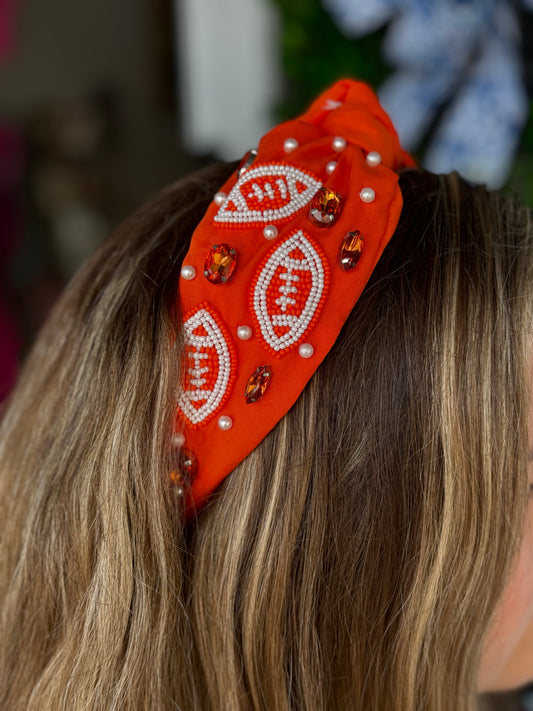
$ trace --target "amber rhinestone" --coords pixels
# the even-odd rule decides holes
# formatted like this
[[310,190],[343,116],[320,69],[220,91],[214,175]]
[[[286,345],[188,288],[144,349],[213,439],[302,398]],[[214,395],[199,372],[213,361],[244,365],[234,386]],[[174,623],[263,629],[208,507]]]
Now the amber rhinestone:
[[238,177],[240,177],[252,164],[255,160],[258,153],[257,149],[250,149],[244,156],[239,165],[238,172]]
[[197,472],[197,459],[193,452],[186,448],[179,449],[179,456],[177,466],[177,470],[172,471],[170,475],[171,483],[178,496],[182,496],[190,485],[194,480]]
[[340,212],[341,208],[342,199],[340,195],[332,190],[327,188],[320,188],[311,201],[309,212],[309,218],[312,223],[320,227],[329,227],[334,223]]
[[355,231],[347,233],[342,243],[339,258],[339,263],[343,270],[348,271],[355,267],[361,255],[363,247],[363,241],[359,231],[355,229]]
[[186,448],[180,448],[177,466],[177,471],[172,471],[170,476],[172,484],[177,488],[184,489],[194,481],[197,471],[197,459],[194,453],[190,450]]
[[208,281],[214,284],[222,284],[227,282],[232,276],[236,266],[236,250],[227,244],[214,244],[206,258],[204,266],[204,275]]
[[271,380],[272,372],[269,366],[264,365],[258,367],[250,377],[245,388],[245,399],[248,404],[250,404],[261,400],[268,388]]
[[187,483],[184,476],[180,472],[176,471],[172,471],[170,475],[171,483],[174,489],[178,496],[182,496],[185,492],[186,487]]

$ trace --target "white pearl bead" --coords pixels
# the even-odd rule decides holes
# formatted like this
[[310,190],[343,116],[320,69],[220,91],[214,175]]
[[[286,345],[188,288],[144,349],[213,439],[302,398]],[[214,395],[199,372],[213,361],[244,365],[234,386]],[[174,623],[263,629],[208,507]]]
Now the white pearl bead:
[[314,348],[311,344],[307,343],[306,343],[299,345],[299,355],[303,358],[307,359],[312,357],[314,353]]
[[188,280],[192,280],[196,277],[196,272],[195,268],[191,265],[184,265],[181,269],[181,275],[183,279]]
[[289,138],[285,140],[283,145],[284,151],[288,153],[294,151],[298,146],[298,141],[293,138]]
[[366,159],[367,164],[372,167],[376,167],[380,164],[382,159],[380,153],[376,151],[372,151],[367,154]]
[[183,446],[185,442],[185,436],[181,433],[175,433],[172,442],[174,447],[179,448],[183,447]]
[[221,430],[226,431],[231,429],[233,425],[233,421],[231,417],[227,416],[221,416],[218,420],[218,425]]
[[239,339],[243,340],[247,340],[251,338],[252,334],[252,329],[248,326],[239,326],[237,330],[237,334]]
[[183,497],[185,493],[183,488],[181,487],[175,487],[174,491],[178,497]]
[[214,201],[217,206],[221,206],[224,202],[225,201],[227,196],[226,193],[220,191],[216,193],[214,197]]
[[332,146],[335,151],[339,152],[343,151],[346,147],[346,141],[344,138],[336,136],[332,141]]
[[374,201],[375,197],[375,192],[372,188],[366,187],[361,190],[360,194],[360,198],[363,202],[368,203],[370,203]]
[[268,240],[271,240],[278,236],[278,229],[273,225],[269,225],[264,228],[263,233],[264,237]]
[[336,168],[337,164],[337,162],[335,161],[331,161],[327,163],[326,168],[326,172],[329,174],[333,173]]

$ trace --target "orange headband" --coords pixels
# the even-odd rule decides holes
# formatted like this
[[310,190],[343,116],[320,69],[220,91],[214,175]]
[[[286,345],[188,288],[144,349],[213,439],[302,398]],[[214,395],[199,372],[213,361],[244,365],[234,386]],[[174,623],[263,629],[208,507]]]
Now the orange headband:
[[187,490],[187,512],[202,505],[219,484],[261,441],[291,407],[323,359],[330,350],[397,225],[403,204],[396,171],[415,162],[400,146],[396,132],[373,92],[363,84],[344,79],[322,94],[300,118],[279,125],[263,137],[258,148],[245,156],[239,169],[220,190],[195,231],[182,268],[179,289],[186,341],[184,377],[179,397],[175,444],[179,449],[180,469],[171,476],[180,493]]

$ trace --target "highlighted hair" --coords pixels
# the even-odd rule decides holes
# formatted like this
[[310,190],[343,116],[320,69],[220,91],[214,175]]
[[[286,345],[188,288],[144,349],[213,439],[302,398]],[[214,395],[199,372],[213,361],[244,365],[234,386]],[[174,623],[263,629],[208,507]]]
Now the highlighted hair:
[[37,342],[4,415],[0,437],[0,707],[11,711],[41,709],[276,710],[387,709],[443,711],[475,708],[476,676],[483,638],[517,547],[527,498],[527,372],[533,309],[533,242],[529,211],[458,178],[409,170],[399,178],[406,204],[397,230],[334,347],[290,412],[223,484],[216,500],[185,528],[169,484],[182,336],[175,301],[180,266],[192,231],[232,167],[218,166],[169,188],[116,232],[73,281]]

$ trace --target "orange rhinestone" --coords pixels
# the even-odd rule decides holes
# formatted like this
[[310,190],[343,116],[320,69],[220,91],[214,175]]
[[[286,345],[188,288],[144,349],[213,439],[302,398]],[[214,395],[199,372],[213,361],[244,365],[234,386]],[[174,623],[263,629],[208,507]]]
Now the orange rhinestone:
[[197,472],[197,459],[193,452],[186,448],[181,448],[179,452],[178,468],[170,474],[171,483],[181,495],[189,485],[193,482]]
[[193,452],[185,448],[179,449],[179,457],[177,469],[170,473],[170,482],[175,494],[179,497],[183,497],[188,488],[194,480],[197,472],[197,459]]
[[270,384],[272,372],[269,366],[265,365],[263,366],[259,366],[250,377],[245,388],[245,399],[248,404],[256,402],[262,399]]
[[232,276],[236,266],[236,250],[227,244],[214,244],[205,260],[204,269],[204,275],[208,281],[214,284],[219,284],[226,283]]
[[328,227],[332,225],[340,213],[342,200],[341,196],[337,193],[327,188],[320,188],[313,198],[310,205],[309,216],[310,221],[315,225],[319,227]]
[[363,247],[363,241],[359,231],[355,229],[355,231],[347,233],[342,244],[339,256],[339,263],[343,270],[348,271],[355,267],[361,255]]
[[177,471],[172,471],[170,475],[171,483],[177,493],[181,496],[184,492],[187,485],[185,479],[183,475]]

